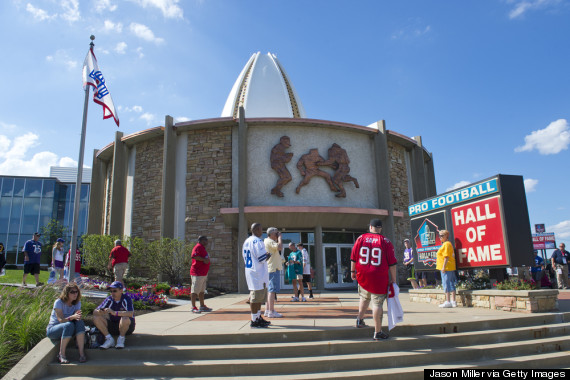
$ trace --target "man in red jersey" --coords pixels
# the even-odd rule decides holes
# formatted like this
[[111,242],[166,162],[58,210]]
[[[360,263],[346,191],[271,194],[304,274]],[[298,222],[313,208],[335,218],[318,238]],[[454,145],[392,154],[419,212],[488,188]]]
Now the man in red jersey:
[[[197,243],[192,250],[192,262],[190,272],[192,282],[191,291],[192,313],[208,312],[213,310],[207,307],[204,302],[204,293],[206,289],[206,282],[210,264],[210,260],[206,248],[208,244],[208,240],[206,236],[200,236]],[[196,306],[196,301],[197,295],[201,305],[199,309]]]
[[109,258],[108,269],[113,270],[114,274],[115,281],[123,282],[123,278],[126,276],[128,268],[128,263],[131,253],[126,247],[122,246],[122,242],[119,239],[115,241],[115,246],[110,253]]
[[382,306],[387,295],[389,284],[396,282],[396,267],[397,261],[394,254],[394,249],[392,243],[386,238],[380,234],[382,230],[382,222],[378,219],[371,219],[369,227],[370,232],[362,235],[358,238],[353,247],[351,254],[351,276],[353,280],[357,280],[360,298],[359,311],[356,323],[357,328],[366,327],[363,318],[371,300],[373,304],[373,315],[375,328],[375,332],[373,336],[373,340],[386,339],[390,336],[381,330],[383,310]]

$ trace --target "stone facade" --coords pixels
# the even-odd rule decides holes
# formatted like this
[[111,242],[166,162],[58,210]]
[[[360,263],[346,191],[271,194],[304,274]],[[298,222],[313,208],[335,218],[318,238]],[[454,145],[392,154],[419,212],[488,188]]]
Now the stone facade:
[[[497,310],[531,313],[554,311],[558,309],[558,290],[532,290],[528,291],[524,290],[458,290],[456,299],[458,306],[483,308]],[[409,291],[410,301],[423,303],[440,304],[445,301],[445,294],[443,290],[433,289],[418,289]]]
[[223,128],[191,130],[188,135],[186,190],[186,221],[185,234],[188,240],[194,240],[200,235],[206,234],[209,239],[208,251],[212,260],[207,285],[232,291],[237,291],[237,251],[233,249],[237,244],[237,240],[233,235],[232,229],[224,224],[219,212],[220,208],[231,207],[232,185],[232,134],[231,127]]
[[160,239],[160,226],[162,194],[163,149],[163,138],[161,137],[139,143],[136,148],[135,169],[135,174],[133,188],[132,227],[131,232],[133,236],[137,236],[148,242]]
[[[403,262],[403,253],[405,248],[403,242],[405,238],[411,239],[410,224],[408,213],[409,198],[407,170],[406,166],[405,157],[406,151],[404,147],[391,141],[388,141],[388,146],[390,162],[390,175],[391,193],[394,210],[404,212],[404,218],[394,218],[394,236],[396,240],[393,242],[396,256],[399,264]],[[403,265],[398,266],[398,275],[399,283],[406,283],[406,271]]]

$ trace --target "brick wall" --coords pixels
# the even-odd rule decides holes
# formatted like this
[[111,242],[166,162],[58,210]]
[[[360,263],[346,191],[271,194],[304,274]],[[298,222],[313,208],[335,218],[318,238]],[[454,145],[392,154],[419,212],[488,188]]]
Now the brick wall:
[[[403,242],[405,238],[411,239],[410,224],[408,213],[409,197],[407,171],[405,160],[405,148],[393,142],[388,141],[388,146],[390,161],[390,177],[393,208],[396,211],[400,211],[404,213],[404,218],[394,218],[395,226],[395,242],[393,242],[396,256],[399,264],[403,263],[403,253],[405,248]],[[398,276],[400,284],[405,284],[407,276],[403,265],[398,265]]]
[[160,239],[161,198],[162,194],[163,149],[163,145],[164,141],[162,136],[143,142],[136,146],[135,173],[133,188],[133,200],[132,235],[139,237],[148,242],[155,240]]
[[186,181],[186,223],[185,232],[187,240],[194,240],[200,235],[206,235],[209,239],[208,251],[212,260],[207,285],[237,292],[237,258],[238,252],[233,248],[236,244],[235,233],[224,224],[219,212],[220,208],[231,207],[232,161],[231,162],[232,138],[231,127],[223,128],[193,130],[188,132],[187,172]]

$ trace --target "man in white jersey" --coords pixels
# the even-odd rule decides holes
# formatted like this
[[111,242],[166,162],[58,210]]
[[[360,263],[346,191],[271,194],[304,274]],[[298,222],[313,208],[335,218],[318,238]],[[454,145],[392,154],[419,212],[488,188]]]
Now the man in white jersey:
[[297,249],[302,252],[303,262],[303,278],[301,286],[304,287],[305,283],[306,284],[310,293],[309,297],[310,299],[314,298],[313,293],[311,281],[311,269],[310,258],[309,254],[307,250],[302,243],[297,243]]
[[261,304],[267,302],[267,285],[269,282],[269,277],[267,261],[271,255],[266,250],[264,242],[261,238],[263,231],[260,223],[253,223],[251,227],[252,235],[246,239],[243,246],[242,254],[245,262],[245,274],[248,287],[250,291],[251,328],[265,328],[269,326],[270,322],[263,319],[260,312]]

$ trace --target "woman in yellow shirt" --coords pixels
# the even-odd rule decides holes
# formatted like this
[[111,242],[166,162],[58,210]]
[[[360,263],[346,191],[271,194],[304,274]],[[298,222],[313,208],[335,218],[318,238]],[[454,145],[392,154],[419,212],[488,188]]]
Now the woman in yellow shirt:
[[457,306],[456,299],[456,284],[457,280],[456,273],[456,264],[455,260],[454,249],[449,239],[449,231],[445,230],[440,230],[439,233],[440,239],[443,243],[437,253],[436,269],[441,271],[442,283],[444,291],[446,295],[446,301],[438,306],[444,308],[451,308]]

